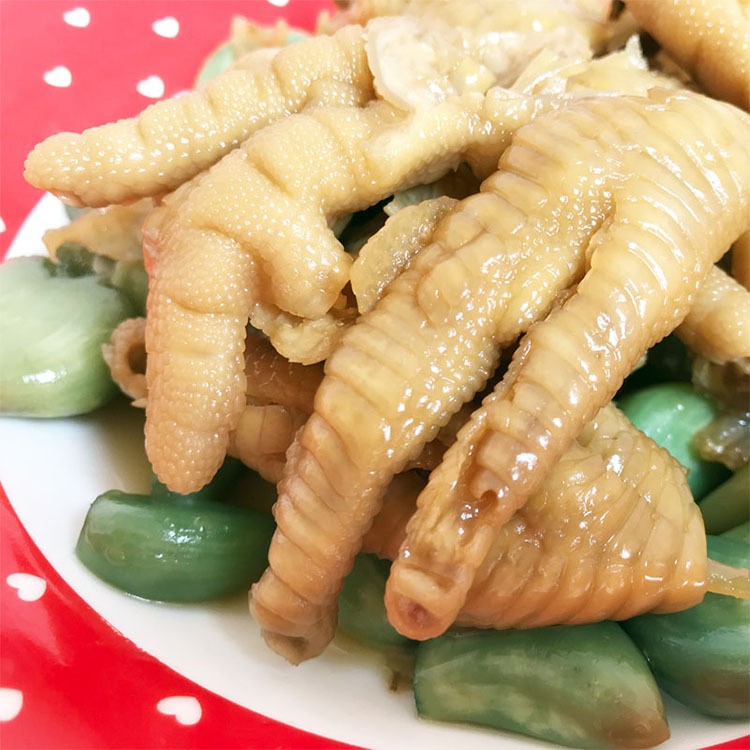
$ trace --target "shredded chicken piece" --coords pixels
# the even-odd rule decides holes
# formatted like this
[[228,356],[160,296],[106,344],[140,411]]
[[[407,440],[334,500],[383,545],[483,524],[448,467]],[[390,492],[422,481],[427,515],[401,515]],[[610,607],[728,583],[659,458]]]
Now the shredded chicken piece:
[[409,264],[415,255],[428,243],[439,220],[454,207],[457,201],[447,196],[426,201],[403,209],[387,220],[383,228],[371,237],[361,250],[350,271],[351,284],[360,314],[366,312],[378,302],[386,288]]
[[598,52],[607,41],[607,21],[611,12],[612,0],[518,0],[505,0],[498,2],[491,0],[462,0],[458,2],[450,0],[355,0],[341,4],[342,12],[333,18],[324,15],[321,21],[321,27],[329,32],[349,23],[365,24],[372,19],[381,16],[414,16],[439,20],[452,27],[463,27],[478,35],[490,36],[498,31],[550,31],[564,26],[585,37]]
[[291,443],[295,434],[307,418],[308,413],[278,404],[270,404],[262,405],[248,404],[242,412],[236,428],[230,435],[227,453],[240,459],[245,465],[253,469],[269,482],[276,483],[280,480],[285,462],[286,451]]
[[122,392],[132,399],[132,405],[141,408],[145,407],[147,396],[147,388],[145,372],[146,361],[145,340],[146,318],[139,317],[125,320],[117,326],[111,334],[109,343],[102,345],[102,355],[110,371],[112,379]]
[[405,110],[429,108],[451,96],[472,92],[485,93],[492,85],[510,86],[528,64],[542,49],[564,60],[590,59],[591,51],[585,38],[565,25],[549,31],[504,31],[481,35],[464,26],[452,26],[435,17],[407,16],[375,18],[368,24],[366,48],[375,88],[380,97]]
[[323,365],[306,366],[292,362],[280,355],[272,345],[259,334],[251,330],[248,334],[245,354],[246,394],[249,403],[276,404],[308,413],[312,411],[314,396],[323,377]]
[[464,160],[479,178],[485,178],[495,171],[499,159],[516,130],[545,113],[566,106],[573,99],[590,97],[594,92],[619,96],[625,94],[645,95],[653,87],[680,89],[680,82],[648,70],[637,40],[633,39],[625,49],[594,60],[582,56],[572,59],[545,49],[537,55],[509,88],[494,86],[484,96],[471,92],[448,99],[432,108],[429,117],[414,116],[397,121],[372,138],[367,148],[368,167],[382,180],[394,164],[422,177],[421,181],[427,182],[436,177],[424,166],[434,164],[438,153],[455,165]]
[[334,350],[347,327],[355,320],[357,310],[345,302],[342,306],[333,305],[329,311],[318,317],[311,319],[293,315],[271,304],[259,302],[253,306],[250,316],[250,324],[267,335],[276,350],[290,361],[305,364],[312,364],[326,360]]
[[93,252],[118,260],[138,260],[142,258],[142,225],[147,215],[153,207],[153,199],[147,198],[126,206],[115,205],[102,209],[86,211],[68,224],[46,231],[42,238],[50,257],[55,258],[58,247],[65,243],[76,243],[84,246]]

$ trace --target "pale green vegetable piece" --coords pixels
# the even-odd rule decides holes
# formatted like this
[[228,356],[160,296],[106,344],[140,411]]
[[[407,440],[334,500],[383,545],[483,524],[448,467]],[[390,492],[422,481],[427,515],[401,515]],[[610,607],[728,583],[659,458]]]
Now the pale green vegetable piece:
[[85,413],[107,402],[117,391],[101,352],[101,346],[120,322],[133,314],[133,307],[126,296],[80,266],[60,267],[43,257],[36,256],[9,260],[0,267],[0,412],[4,414],[37,417],[59,417]]
[[446,634],[419,644],[414,679],[415,700],[421,716],[435,720],[477,724],[521,733],[577,748],[634,748],[653,747],[668,738],[669,732],[659,691],[643,655],[618,625],[609,621],[587,625],[550,627],[521,631],[470,631]]

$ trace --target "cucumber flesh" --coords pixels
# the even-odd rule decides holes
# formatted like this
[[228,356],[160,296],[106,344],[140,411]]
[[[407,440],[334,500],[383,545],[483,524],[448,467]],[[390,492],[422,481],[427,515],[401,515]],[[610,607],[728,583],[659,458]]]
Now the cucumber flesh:
[[120,322],[132,314],[132,308],[126,297],[117,290],[104,284],[94,274],[69,277],[56,275],[54,265],[46,258],[36,256],[9,260],[0,266],[0,362],[0,412],[10,415],[38,417],[63,417],[88,412],[108,401],[117,391],[101,353],[101,346]]

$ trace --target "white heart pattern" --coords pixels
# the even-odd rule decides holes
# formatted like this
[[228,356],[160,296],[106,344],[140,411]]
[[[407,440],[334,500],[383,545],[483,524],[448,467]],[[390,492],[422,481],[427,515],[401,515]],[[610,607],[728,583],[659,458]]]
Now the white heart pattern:
[[84,28],[88,26],[90,22],[90,13],[86,8],[78,7],[67,11],[63,15],[63,19],[65,23],[71,26],[79,28]]
[[49,85],[60,88],[70,87],[72,80],[72,75],[69,69],[60,65],[43,73],[43,80]]
[[198,700],[194,696],[176,695],[161,699],[157,704],[157,711],[168,716],[173,716],[178,723],[187,726],[195,725],[202,718],[202,709]]
[[17,590],[18,598],[24,601],[31,602],[35,601],[41,598],[45,592],[46,588],[46,581],[39,577],[31,574],[23,573],[12,573],[7,576],[6,581],[8,585]]
[[179,34],[180,26],[178,20],[171,16],[155,20],[152,25],[152,30],[158,35],[165,38],[174,38]]
[[143,96],[149,98],[157,99],[164,95],[165,87],[164,82],[158,76],[152,75],[145,79],[139,81],[136,87],[137,91]]
[[19,689],[0,687],[0,722],[7,722],[12,720],[20,713],[23,703],[23,694]]

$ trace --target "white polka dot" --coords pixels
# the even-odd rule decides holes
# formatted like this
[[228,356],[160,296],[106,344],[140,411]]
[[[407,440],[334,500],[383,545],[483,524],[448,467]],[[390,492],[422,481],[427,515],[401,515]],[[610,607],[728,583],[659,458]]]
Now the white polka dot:
[[165,85],[161,78],[155,75],[152,75],[145,79],[139,81],[136,87],[137,91],[143,96],[149,98],[157,99],[163,96],[165,89]]
[[278,7],[284,7],[288,4],[289,0],[267,0],[270,4],[275,6]]
[[167,697],[160,700],[157,704],[157,710],[161,713],[168,716],[173,716],[178,723],[188,726],[197,724],[200,720],[202,716],[202,709],[198,700],[192,696],[177,695]]
[[63,88],[71,86],[72,81],[72,75],[69,69],[61,65],[47,71],[43,75],[44,81],[50,86]]
[[10,721],[16,717],[20,712],[23,704],[23,693],[19,690],[12,688],[0,687],[0,722],[5,722]]
[[6,231],[6,225],[3,219],[0,216],[0,233],[2,233]]
[[65,23],[71,26],[79,28],[84,28],[88,26],[90,22],[90,12],[85,8],[81,7],[77,7],[63,13],[63,19]]
[[180,26],[178,21],[176,18],[169,16],[154,21],[152,25],[152,30],[158,35],[165,38],[174,38],[179,34]]
[[12,573],[7,576],[6,580],[7,584],[16,590],[19,599],[30,602],[35,601],[41,598],[45,592],[46,588],[46,581],[35,575],[24,573]]

